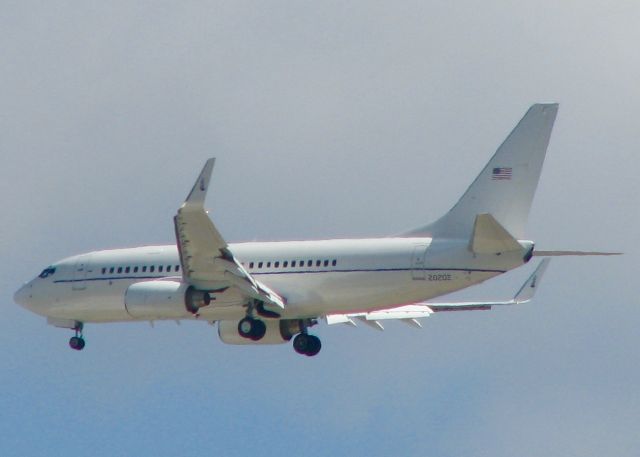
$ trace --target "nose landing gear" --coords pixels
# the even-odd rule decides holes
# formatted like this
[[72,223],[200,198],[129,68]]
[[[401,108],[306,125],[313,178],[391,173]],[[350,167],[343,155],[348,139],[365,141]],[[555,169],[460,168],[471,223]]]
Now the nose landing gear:
[[69,345],[72,349],[80,351],[85,347],[85,341],[82,333],[83,327],[83,323],[77,323],[73,329],[75,332],[75,336],[71,337],[69,341]]

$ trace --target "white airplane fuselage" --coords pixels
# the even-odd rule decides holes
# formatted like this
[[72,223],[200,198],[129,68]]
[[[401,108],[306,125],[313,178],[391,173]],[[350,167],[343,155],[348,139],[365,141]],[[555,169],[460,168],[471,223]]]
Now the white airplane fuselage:
[[[282,314],[283,319],[314,317],[337,312],[373,310],[426,300],[476,284],[524,264],[534,245],[529,241],[520,241],[523,250],[499,255],[478,255],[470,251],[468,243],[460,240],[433,240],[429,238],[381,238],[308,241],[230,243],[230,248],[250,274],[286,299],[286,306]],[[197,314],[191,313],[183,306],[175,306],[170,309],[158,308],[150,314],[127,307],[127,291],[132,284],[150,281],[163,281],[176,284],[182,282],[181,262],[175,245],[97,251],[67,258],[51,266],[55,271],[51,274],[31,280],[16,293],[15,300],[36,313],[54,319],[65,319],[86,322],[148,321],[167,319],[240,320],[247,312],[242,306],[244,299],[236,288],[223,288],[211,294],[211,304],[201,308]]]
[[418,319],[439,311],[490,309],[494,305],[528,302],[547,263],[542,263],[512,301],[500,302],[458,303],[423,302],[479,283],[525,264],[533,255],[533,242],[525,240],[525,227],[558,108],[557,104],[535,104],[529,109],[455,205],[439,219],[390,238],[304,241],[227,243],[204,207],[216,159],[209,158],[173,220],[176,237],[174,245],[98,251],[67,258],[52,265],[16,292],[14,300],[31,311],[46,317],[51,325],[75,330],[68,346],[75,350],[84,349],[83,323],[195,319],[218,323],[218,336],[228,344],[276,344],[293,340],[294,351],[312,357],[321,350],[321,340],[307,331],[323,317],[328,325],[343,323],[355,325],[354,318],[378,329],[384,329],[379,320],[400,320],[419,327]]

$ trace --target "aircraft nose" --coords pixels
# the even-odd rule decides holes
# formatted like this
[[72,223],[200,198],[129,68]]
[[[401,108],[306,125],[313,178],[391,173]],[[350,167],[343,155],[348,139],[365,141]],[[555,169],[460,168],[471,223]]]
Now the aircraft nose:
[[14,302],[24,307],[28,306],[31,296],[31,284],[26,284],[19,289],[19,290],[15,292],[14,297]]

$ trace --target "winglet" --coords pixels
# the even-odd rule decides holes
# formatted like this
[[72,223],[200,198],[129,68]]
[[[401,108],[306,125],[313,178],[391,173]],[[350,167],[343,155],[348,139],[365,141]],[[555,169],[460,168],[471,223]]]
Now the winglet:
[[212,172],[215,162],[215,158],[209,158],[206,162],[200,174],[191,191],[185,200],[185,204],[203,206],[208,188]]
[[528,302],[532,299],[546,269],[551,259],[547,258],[544,258],[528,279],[523,285],[513,298],[513,302],[517,304]]

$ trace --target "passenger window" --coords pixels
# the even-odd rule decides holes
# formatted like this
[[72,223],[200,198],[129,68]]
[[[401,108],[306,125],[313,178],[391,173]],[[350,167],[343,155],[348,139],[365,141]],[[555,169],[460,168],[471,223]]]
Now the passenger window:
[[152,273],[154,272],[155,268],[155,266],[150,266],[149,272],[150,271]]
[[271,266],[271,262],[269,262],[271,261],[267,262],[267,268],[270,268]]
[[102,268],[102,270],[101,270],[103,275],[106,274],[107,269],[106,268]]
[[146,272],[147,270],[147,266],[143,266],[142,268],[142,272]]
[[112,274],[114,273],[114,267],[112,267],[109,269],[109,273]]
[[177,265],[175,267],[175,271],[178,272],[180,267],[181,266]]
[[167,266],[167,270],[165,271],[170,272],[171,270],[171,266],[169,266],[171,265]]
[[313,263],[312,260],[308,260],[307,265],[309,267],[311,267]]
[[255,268],[254,267],[254,262],[250,262],[249,267],[251,269]]
[[258,268],[262,268],[263,266],[263,262],[259,262],[258,264]]
[[288,265],[288,261],[284,261],[283,264],[283,268],[286,268]]
[[294,259],[291,263],[291,267],[294,268],[296,267],[296,262]]
[[329,260],[324,260],[324,267],[327,267],[329,264]]
[[279,261],[276,261],[274,265],[275,268],[278,268],[279,266]]
[[319,267],[321,265],[321,261],[319,260],[317,260],[316,263],[316,267]]
[[130,268],[128,265],[125,269],[125,273],[130,273]]
[[138,266],[135,266],[133,272],[136,273],[138,272],[139,268]]
[[163,267],[161,264],[158,268],[159,273],[160,272],[163,272]]
[[332,266],[336,266],[337,264],[337,260],[335,259],[333,260],[332,261]]

